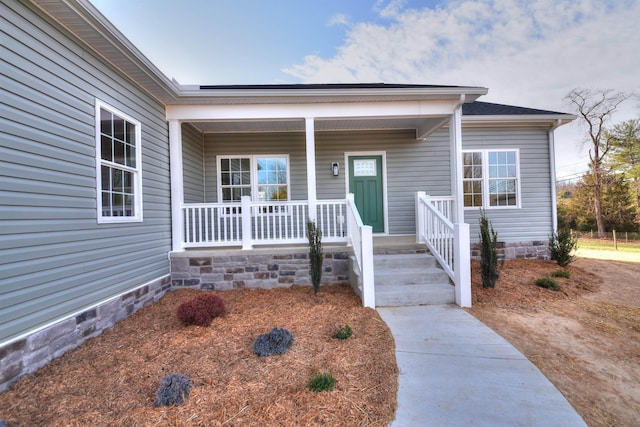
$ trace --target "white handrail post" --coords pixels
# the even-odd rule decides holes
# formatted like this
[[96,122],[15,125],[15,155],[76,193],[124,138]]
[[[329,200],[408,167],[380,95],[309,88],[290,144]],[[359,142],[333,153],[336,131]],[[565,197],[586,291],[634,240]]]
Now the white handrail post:
[[363,305],[366,307],[375,308],[375,291],[374,274],[373,251],[373,245],[372,226],[364,225],[361,230],[362,232],[362,266],[363,300]]
[[352,234],[353,232],[350,220],[353,214],[351,211],[351,205],[354,201],[354,193],[349,193],[346,197],[346,209],[347,219],[346,223],[347,233],[347,246],[352,246],[353,237]]
[[424,243],[424,208],[420,199],[427,196],[424,191],[417,191],[415,200],[416,218],[416,244]]
[[469,224],[463,223],[456,223],[454,226],[454,242],[458,242],[454,246],[454,260],[455,264],[454,275],[456,304],[462,307],[471,307],[472,303],[471,294],[470,236]]
[[241,212],[242,234],[242,249],[247,250],[252,249],[252,233],[251,226],[252,222],[251,205],[251,200],[250,196],[241,196]]

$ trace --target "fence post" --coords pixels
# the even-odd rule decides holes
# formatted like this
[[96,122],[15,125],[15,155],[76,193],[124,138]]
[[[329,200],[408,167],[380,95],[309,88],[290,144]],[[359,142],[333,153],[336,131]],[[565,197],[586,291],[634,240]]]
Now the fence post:
[[463,223],[456,223],[454,226],[454,275],[456,304],[462,307],[471,307],[472,303],[471,292],[471,277],[470,254],[470,231],[469,224]]
[[252,233],[251,226],[252,222],[251,205],[251,200],[250,196],[241,196],[241,212],[242,234],[242,249],[247,250],[252,249]]
[[375,287],[374,274],[373,251],[373,246],[372,227],[367,225],[362,227],[362,239],[361,243],[362,257],[362,265],[363,305],[366,307],[375,308]]

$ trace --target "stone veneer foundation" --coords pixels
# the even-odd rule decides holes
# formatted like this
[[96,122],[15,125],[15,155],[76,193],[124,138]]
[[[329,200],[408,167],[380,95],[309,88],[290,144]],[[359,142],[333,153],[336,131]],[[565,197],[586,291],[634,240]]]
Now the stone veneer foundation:
[[22,377],[32,373],[66,352],[79,346],[89,338],[97,336],[120,321],[134,313],[141,308],[149,305],[160,299],[171,287],[170,276],[165,276],[131,291],[108,300],[95,306],[37,331],[25,337],[12,342],[0,348],[0,393],[4,391],[12,384]]
[[[237,250],[229,251],[197,251],[193,250],[171,253],[171,273],[172,287],[176,288],[185,287],[212,290],[224,290],[250,288],[266,288],[287,287],[294,284],[303,285],[311,285],[309,268],[308,247],[282,249],[255,249],[250,252]],[[345,247],[324,247],[322,284],[349,284],[350,254]]]
[[[497,253],[499,258],[506,259],[539,259],[546,260],[550,259],[550,250],[547,241],[531,241],[527,242],[497,242]],[[475,243],[471,245],[471,255],[472,259],[480,259],[480,243]]]

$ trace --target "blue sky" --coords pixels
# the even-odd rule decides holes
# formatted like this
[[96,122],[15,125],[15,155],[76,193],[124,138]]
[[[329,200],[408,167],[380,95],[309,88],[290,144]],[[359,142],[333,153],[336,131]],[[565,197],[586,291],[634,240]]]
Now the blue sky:
[[[640,92],[640,30],[640,0],[322,0],[89,0],[165,74],[183,84],[246,84],[271,83],[363,82],[470,85],[488,87],[490,93],[481,100],[560,111],[569,111],[562,99],[574,87]],[[577,123],[557,130],[557,158],[560,178],[585,169],[587,151],[581,147],[584,132]],[[615,122],[639,116],[638,102],[627,102],[614,117]]]

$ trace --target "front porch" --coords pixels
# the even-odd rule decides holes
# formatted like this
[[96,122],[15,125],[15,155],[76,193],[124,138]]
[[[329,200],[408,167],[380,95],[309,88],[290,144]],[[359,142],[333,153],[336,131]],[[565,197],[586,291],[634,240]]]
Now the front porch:
[[[338,246],[344,259],[352,260],[349,269],[356,273],[344,275],[345,269],[334,257],[328,273],[339,272],[329,281],[349,279],[366,306],[375,307],[374,245],[372,236],[413,236],[412,240],[427,247],[456,286],[456,303],[469,306],[471,291],[467,291],[469,250],[468,228],[463,225],[461,116],[463,104],[487,92],[484,88],[454,87],[363,85],[259,88],[260,97],[255,97],[254,88],[201,87],[193,92],[193,98],[184,103],[167,106],[170,148],[173,258],[180,259],[182,252],[191,253],[195,250],[240,250],[229,263],[258,255],[261,248],[274,249],[280,247],[298,249],[307,245],[307,222],[313,221],[322,231],[324,247]],[[283,264],[272,259],[239,273],[242,278],[232,276],[234,265],[216,272],[212,254],[209,262],[194,258],[176,263],[182,285],[198,285],[190,281],[191,269],[199,268],[207,276],[198,283],[208,286],[256,286],[261,279],[269,286],[289,284],[305,274],[298,269],[284,268],[286,277],[269,269]],[[303,263],[304,248],[301,253],[291,252],[292,260],[298,259]],[[266,93],[271,95],[267,104],[264,99]]]
[[[170,253],[172,286],[222,290],[245,288],[271,288],[310,284],[307,239],[307,223],[310,219],[308,202],[254,203],[244,196],[241,204],[184,204],[183,250]],[[452,224],[454,200],[450,197],[436,198],[416,193],[416,235],[404,236],[373,235],[370,227],[362,223],[351,193],[346,200],[320,201],[316,203],[316,223],[323,233],[324,260],[322,284],[350,284],[365,306],[373,307],[384,304],[380,299],[382,285],[390,281],[375,266],[392,265],[399,269],[403,255],[425,254],[424,258],[409,263],[394,275],[398,278],[416,268],[413,264],[424,263],[425,269],[440,263],[442,274],[438,274],[442,294],[442,284],[451,280],[455,285],[453,301],[437,299],[438,303],[455,302],[463,306],[470,306],[469,238],[466,224]],[[397,287],[411,293],[427,283],[418,283],[411,277],[408,282],[415,286],[403,287],[401,281],[391,280]],[[422,304],[434,303],[427,298],[413,303]],[[400,301],[397,296],[391,300],[385,297],[386,305],[391,301]],[[381,255],[396,255],[401,256],[382,259]],[[434,259],[429,264],[427,256]]]

